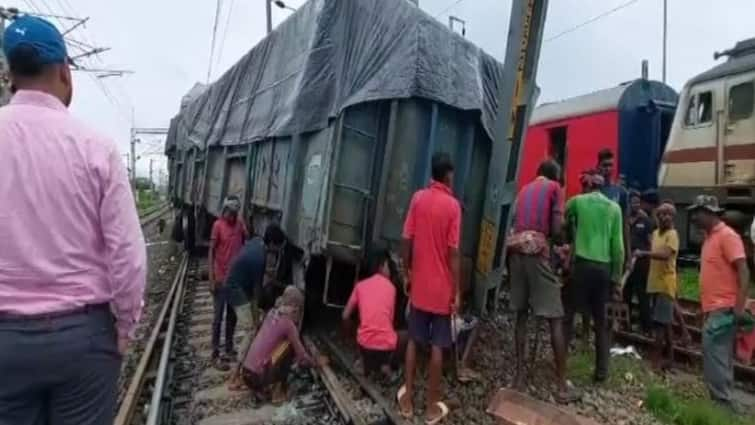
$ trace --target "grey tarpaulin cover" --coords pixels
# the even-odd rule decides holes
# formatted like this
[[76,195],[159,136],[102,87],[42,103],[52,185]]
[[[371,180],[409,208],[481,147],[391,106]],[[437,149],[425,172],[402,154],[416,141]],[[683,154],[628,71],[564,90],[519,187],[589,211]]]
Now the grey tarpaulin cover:
[[395,98],[421,97],[440,102],[462,110],[480,110],[483,127],[492,138],[498,89],[503,77],[503,66],[492,57],[406,0],[310,0],[249,52],[219,79],[190,101],[172,121],[166,148],[170,150],[178,140],[183,148],[195,146],[244,144],[271,137],[281,137],[322,129],[347,106],[363,102]]

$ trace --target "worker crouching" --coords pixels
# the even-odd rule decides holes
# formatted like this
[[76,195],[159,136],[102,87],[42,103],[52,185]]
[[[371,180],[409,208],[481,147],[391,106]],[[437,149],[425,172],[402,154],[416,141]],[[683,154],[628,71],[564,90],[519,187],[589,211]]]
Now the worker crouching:
[[258,401],[271,401],[276,404],[285,402],[288,398],[286,383],[291,368],[294,362],[306,367],[313,367],[317,365],[316,361],[308,354],[303,345],[298,328],[303,313],[304,295],[301,291],[292,286],[288,286],[276,302],[275,306],[266,316],[248,351],[243,363],[242,376],[245,383],[252,392],[253,397]]

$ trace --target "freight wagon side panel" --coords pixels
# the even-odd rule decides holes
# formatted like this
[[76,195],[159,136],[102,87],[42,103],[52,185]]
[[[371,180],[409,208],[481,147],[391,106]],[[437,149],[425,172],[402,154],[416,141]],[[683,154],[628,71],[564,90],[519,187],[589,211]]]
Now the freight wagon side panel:
[[220,147],[211,147],[208,153],[208,166],[207,175],[205,183],[205,200],[204,204],[208,212],[217,217],[220,216],[222,206],[223,194],[223,176],[225,172],[225,149]]
[[331,186],[328,228],[328,244],[333,250],[354,253],[364,249],[368,237],[369,215],[371,203],[373,199],[373,181],[375,165],[379,165],[378,154],[379,103],[372,102],[353,106],[346,111],[340,120],[340,131],[337,135],[335,145],[335,169],[331,170],[333,178]]

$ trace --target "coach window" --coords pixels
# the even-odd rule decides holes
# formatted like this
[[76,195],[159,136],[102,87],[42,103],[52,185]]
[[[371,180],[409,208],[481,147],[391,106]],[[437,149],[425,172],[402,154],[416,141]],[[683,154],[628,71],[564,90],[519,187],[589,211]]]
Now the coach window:
[[696,122],[696,105],[697,95],[690,96],[688,105],[686,111],[685,116],[685,120],[684,122],[685,126],[694,126]]
[[713,95],[711,91],[707,91],[691,95],[686,111],[684,125],[690,127],[705,125],[712,122],[712,117]]
[[754,89],[752,82],[747,82],[731,87],[729,94],[729,108],[728,113],[730,122],[736,121],[748,118],[751,116],[753,111]]
[[696,124],[699,125],[709,123],[712,121],[712,115],[713,97],[712,92],[709,91],[698,94],[697,115],[698,120]]

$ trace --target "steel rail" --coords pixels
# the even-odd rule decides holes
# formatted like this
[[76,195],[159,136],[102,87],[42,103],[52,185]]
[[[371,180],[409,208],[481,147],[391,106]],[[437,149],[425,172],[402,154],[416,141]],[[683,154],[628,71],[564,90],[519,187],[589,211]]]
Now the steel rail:
[[188,268],[188,261],[182,265],[184,270],[180,272],[181,278],[173,295],[171,312],[163,340],[163,344],[157,371],[156,378],[149,409],[146,425],[157,425],[159,422],[161,403],[165,385],[168,366],[170,359],[178,314],[183,300],[183,295],[185,288],[186,276],[186,272]]
[[184,281],[188,265],[188,255],[184,253],[177,272],[165,301],[158,316],[136,370],[132,377],[126,393],[121,403],[115,420],[114,425],[129,425],[133,419],[135,413],[139,405],[139,399],[145,383],[148,369],[162,332],[162,326],[167,316],[174,299],[180,283]]

